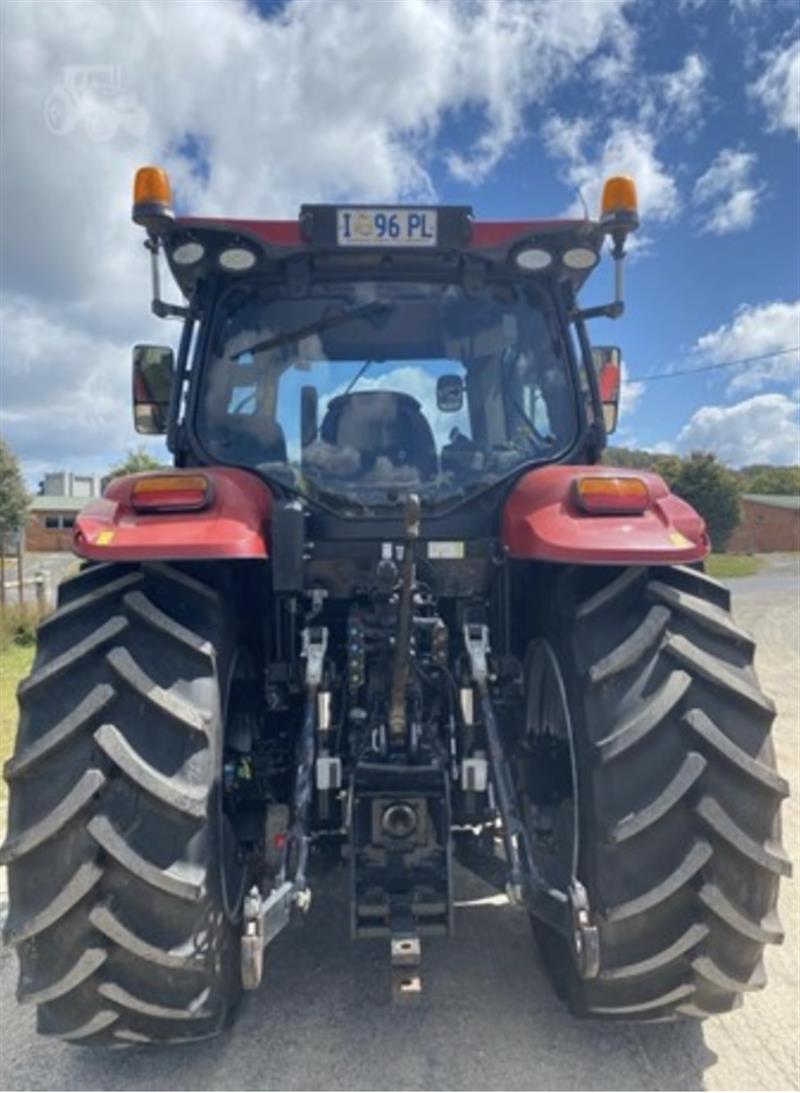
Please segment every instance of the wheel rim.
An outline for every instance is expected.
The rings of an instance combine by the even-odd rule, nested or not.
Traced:
[[[572,724],[563,677],[557,657],[549,642],[540,638],[531,645],[527,663],[527,686],[522,744],[518,769],[518,788],[536,866],[555,887],[565,892],[578,867],[578,795]]]
[[[238,922],[241,916],[241,909],[246,881],[246,870],[243,864],[238,861],[238,845],[234,831],[229,819],[221,809],[220,840],[220,886],[224,910],[228,919],[233,922]]]
[[[225,914],[230,921],[239,922],[247,879],[247,869],[239,854],[240,845],[232,822],[224,808],[224,776],[221,770],[220,792],[218,796],[219,852],[219,870],[220,888]],[[248,678],[248,671],[251,667],[249,653],[241,646],[235,652],[231,661],[225,695],[224,736],[227,740],[234,694],[237,680]],[[225,762],[225,741],[223,741],[221,761]]]

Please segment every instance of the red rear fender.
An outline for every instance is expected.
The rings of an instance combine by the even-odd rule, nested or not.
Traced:
[[[670,492],[663,480],[655,474],[597,466],[551,466],[529,473],[520,480],[506,501],[502,522],[502,541],[510,557],[566,563],[615,565],[678,564],[700,561],[709,553],[710,545],[704,521],[691,506]],[[646,481],[651,502],[641,515],[588,515],[577,505],[574,483],[582,474],[607,477],[633,476]]]
[[[211,481],[210,504],[200,511],[164,513],[142,513],[134,510],[131,499],[134,482],[149,475],[132,475],[112,480],[102,498],[90,501],[77,517],[73,537],[73,550],[81,556],[96,561],[118,561],[239,558],[267,558],[269,554],[269,527],[273,498],[267,486],[253,474],[234,468],[215,467],[186,470],[169,470],[170,475],[204,475]]]

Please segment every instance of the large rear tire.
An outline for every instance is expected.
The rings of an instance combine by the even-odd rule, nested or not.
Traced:
[[[21,718],[15,753],[4,770],[10,786],[9,831],[0,858],[8,867],[10,907],[4,938],[16,947],[20,963],[19,1000],[38,1004],[38,1031],[83,1045],[119,1045],[204,1038],[223,1028],[240,994],[237,920],[245,876],[223,808],[221,775],[227,695],[236,657],[237,626],[225,601],[210,584],[169,565],[91,567],[60,587],[58,610],[41,624],[33,672],[19,687]]]
[[[784,936],[776,913],[779,878],[792,870],[780,843],[779,805],[789,786],[776,772],[770,732],[775,707],[759,688],[753,668],[754,643],[730,618],[728,590],[694,569],[679,567],[586,573],[576,570],[563,572],[543,633],[529,649],[526,730],[520,754],[523,803],[540,866],[562,888],[575,858],[600,932],[600,977],[581,979],[569,945],[539,922],[533,925],[556,988],[577,1015],[637,1020],[718,1014],[737,1007],[744,993],[764,986],[763,949]],[[547,698],[543,693],[547,662],[555,666]],[[564,694],[563,711],[558,715],[558,691]]]

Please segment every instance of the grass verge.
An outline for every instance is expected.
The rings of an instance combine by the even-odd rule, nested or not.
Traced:
[[[735,554],[712,554],[706,559],[705,570],[709,576],[719,579],[723,579],[752,576],[758,572],[760,562],[754,557],[749,555]]]
[[[35,645],[18,645],[11,642],[0,649],[0,768],[12,753],[16,736],[17,714],[16,688],[21,679],[29,674],[35,653]],[[5,802],[7,795],[7,786],[4,780],[0,779],[0,801]]]
[[[0,616],[0,770],[13,751],[15,740],[18,715],[16,692],[19,682],[30,673],[35,653],[35,636],[40,614],[34,605],[10,606],[5,607]],[[7,784],[0,777],[0,800],[4,805],[7,797]],[[4,819],[0,818],[0,828]]]

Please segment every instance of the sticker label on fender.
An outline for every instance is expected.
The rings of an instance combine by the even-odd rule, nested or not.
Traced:
[[[446,560],[463,559],[465,556],[465,545],[463,541],[432,541],[428,543],[428,559]]]
[[[673,545],[680,548],[692,546],[692,542],[681,533],[676,531],[669,532],[669,537],[672,544]]]

